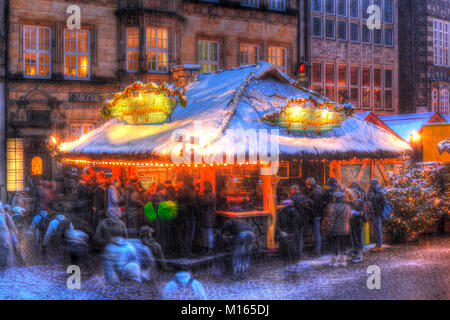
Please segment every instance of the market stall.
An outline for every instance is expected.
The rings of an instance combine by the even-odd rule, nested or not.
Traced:
[[[271,64],[262,62],[257,65],[242,67],[201,75],[199,81],[188,84],[184,89],[175,89],[167,85],[160,86],[135,83],[116,96],[103,107],[102,114],[109,120],[103,126],[74,142],[62,144],[58,151],[65,163],[80,165],[96,164],[111,167],[114,175],[122,176],[137,175],[147,187],[155,183],[168,181],[176,182],[179,176],[188,172],[202,186],[202,181],[211,181],[218,198],[218,213],[225,218],[238,218],[250,220],[260,230],[259,239],[265,238],[264,246],[275,247],[274,234],[277,205],[287,196],[282,189],[293,183],[300,183],[309,176],[314,176],[322,184],[329,176],[338,174],[335,168],[336,161],[367,161],[399,158],[400,154],[411,149],[408,144],[377,126],[353,116],[352,105],[339,105],[312,91],[302,87]],[[261,220],[266,227],[261,229]],[[176,107],[177,103],[186,107]]]

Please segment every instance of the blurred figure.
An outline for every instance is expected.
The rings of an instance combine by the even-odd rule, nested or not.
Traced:
[[[192,246],[195,232],[195,224],[196,222],[194,206],[195,201],[192,178],[191,176],[185,176],[182,185],[178,191],[177,204],[178,202],[178,210],[177,225],[181,228],[179,235],[180,235],[179,242],[182,257],[188,258],[193,256],[192,250]]]
[[[8,204],[7,210],[6,208],[5,212],[11,216],[14,223],[16,227],[19,232],[18,236],[20,237],[21,233],[26,229],[27,225],[25,214],[25,209],[20,207],[15,207],[11,210]]]
[[[32,243],[34,248],[40,252],[42,250],[43,240],[46,232],[51,221],[49,215],[45,210],[41,210],[33,219],[28,231],[27,232],[28,235],[32,236]]]
[[[304,232],[309,220],[308,212],[308,208],[312,208],[312,201],[303,195],[299,193],[299,187],[296,185],[292,185],[290,188],[290,194],[289,199],[293,201],[295,209],[297,212],[297,225],[299,229],[298,236],[299,243],[298,246],[299,257],[302,258],[303,256],[304,236]]]
[[[65,258],[66,248],[66,240],[65,236],[68,229],[74,229],[72,224],[70,220],[63,215],[57,215],[49,224],[48,228],[44,236],[42,248],[43,255],[52,259],[54,263],[60,263],[64,262]]]
[[[327,181],[324,192],[323,193],[323,206],[324,208],[330,203],[333,201],[333,194],[337,191],[338,191],[339,184],[336,178],[332,177],[330,177]]]
[[[70,260],[72,265],[80,265],[80,259],[86,257],[89,251],[89,236],[81,230],[70,229],[70,228],[65,231],[65,243],[66,249],[70,256]]]
[[[4,276],[3,275],[4,270],[15,265],[23,263],[23,258],[17,238],[17,230],[12,219],[10,215],[4,211],[3,207],[3,203],[0,202],[0,276]]]
[[[55,201],[52,202],[51,207],[51,211],[53,211],[53,214],[65,214],[66,212],[67,206],[63,194],[58,194],[55,200]]]
[[[103,250],[106,245],[111,242],[112,238],[117,237],[124,238],[128,237],[127,229],[124,223],[120,219],[120,212],[113,209],[108,211],[108,217],[102,220],[98,225],[96,231],[94,235],[93,240],[98,250]]]
[[[124,201],[123,195],[121,189],[121,183],[119,178],[114,178],[112,184],[109,186],[108,191],[108,206],[107,210],[109,211],[113,210],[115,215],[119,214],[119,209],[123,203]]]
[[[202,284],[197,280],[196,281],[190,271],[180,271],[175,274],[174,278],[165,285],[163,292],[162,300],[206,300],[206,294]]]
[[[103,260],[105,280],[110,283],[118,284],[123,281],[129,281],[142,282],[138,254],[135,248],[126,239],[119,237],[114,237],[111,241],[105,248],[103,252]]]
[[[244,278],[248,271],[250,264],[250,259],[253,242],[255,237],[249,224],[242,220],[235,219],[227,220],[221,230],[222,234],[227,234],[231,235],[231,241],[233,250],[232,265],[232,271],[234,279],[240,279]]]
[[[136,251],[139,263],[141,280],[144,281],[150,281],[151,279],[156,280],[156,264],[155,259],[150,249],[139,239],[128,239],[127,241],[133,246]]]
[[[142,223],[143,211],[145,204],[141,196],[138,185],[138,180],[136,176],[132,176],[125,190],[126,210],[126,222],[129,234],[133,237],[137,236],[139,227]]]
[[[92,211],[93,215],[92,222],[92,229],[94,233],[99,222],[104,216],[105,212],[107,192],[104,186],[106,176],[104,176],[104,172],[100,172],[96,183],[92,184]]]
[[[331,262],[331,266],[346,266],[346,239],[349,233],[349,221],[351,213],[351,208],[345,201],[345,194],[341,192],[336,192],[333,194],[334,202],[330,203],[327,208],[327,213],[324,222],[330,243],[330,246],[334,255]]]
[[[166,270],[168,268],[167,267],[164,261],[159,261],[165,259],[164,254],[162,248],[159,243],[157,243],[153,237],[154,230],[151,227],[147,226],[142,226],[139,232],[139,237],[143,244],[147,246],[151,251],[154,258],[157,259],[157,265],[158,265],[160,269]]]
[[[357,263],[361,262],[363,257],[363,224],[368,221],[367,210],[367,201],[365,191],[358,184],[356,180],[353,180],[345,191],[347,201],[351,208],[352,212],[350,220],[350,231],[352,243],[352,250],[351,254],[352,258],[352,262]]]
[[[22,190],[23,191],[18,191],[15,193],[11,202],[11,207],[18,207],[25,208],[26,205],[25,200],[26,196],[28,196],[30,192],[30,189],[27,187]]]
[[[200,199],[201,213],[201,224],[205,239],[206,243],[207,251],[207,255],[211,255],[213,253],[214,241],[214,230],[216,222],[216,196],[213,192],[213,188],[211,182],[207,181],[204,181],[203,186],[203,194]]]
[[[322,239],[321,236],[321,231],[320,229],[323,216],[323,206],[322,191],[321,187],[317,185],[316,181],[312,176],[306,180],[306,197],[312,201],[311,212],[312,212],[312,216],[309,222],[312,228],[312,232],[314,237],[315,246],[313,251],[316,256],[320,256],[321,252]]]
[[[77,190],[78,200],[76,206],[81,219],[83,224],[85,224],[87,228],[92,225],[92,215],[90,203],[91,189],[89,184],[90,176],[86,174],[81,174],[79,184],[78,182]]]
[[[279,210],[276,222],[276,232],[275,230],[276,239],[280,244],[279,248],[281,256],[285,257],[289,261],[294,261],[298,259],[300,255],[298,246],[299,244],[299,232],[300,228],[298,225],[298,216],[293,200],[286,200],[281,203],[284,207]]]
[[[377,179],[373,179],[370,183],[369,188],[367,193],[367,197],[369,202],[370,214],[374,227],[376,242],[376,246],[370,250],[373,252],[379,252],[383,250],[382,241],[382,235],[383,237],[382,228],[382,213],[384,208],[385,202],[385,197],[383,191],[383,187],[379,183]]]

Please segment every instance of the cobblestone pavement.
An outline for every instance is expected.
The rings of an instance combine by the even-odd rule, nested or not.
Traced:
[[[227,276],[216,278],[211,269],[195,271],[195,275],[203,284],[209,299],[378,299],[450,299],[450,236],[435,238],[423,238],[419,243],[403,245],[391,246],[381,253],[367,253],[363,262],[357,265],[350,264],[346,267],[331,267],[321,264],[314,265],[311,260],[302,261],[296,264],[288,265],[276,258],[269,258],[264,262],[256,262],[252,265],[249,275],[245,280],[233,281]],[[21,268],[13,268],[6,271],[0,282],[0,299],[159,299],[163,285],[171,278],[171,273],[161,274],[154,285],[139,285],[113,286],[105,285],[100,267],[87,273],[82,271],[81,290],[69,290],[66,286],[67,275],[61,266],[29,266]],[[367,268],[372,265],[380,266],[381,273],[381,289],[368,290],[367,285]]]

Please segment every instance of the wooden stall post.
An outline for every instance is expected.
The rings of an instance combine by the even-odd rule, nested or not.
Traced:
[[[276,218],[277,214],[276,199],[276,192],[277,188],[280,178],[278,175],[262,175],[263,185],[263,210],[270,212],[270,217],[268,222],[267,239],[267,245],[269,249],[276,249],[275,236]]]

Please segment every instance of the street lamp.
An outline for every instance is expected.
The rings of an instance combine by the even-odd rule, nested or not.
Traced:
[[[410,144],[413,149],[413,161],[414,163],[423,161],[422,160],[421,157],[421,151],[422,147],[421,143],[422,139],[421,135],[416,131],[415,130],[410,133]]]

